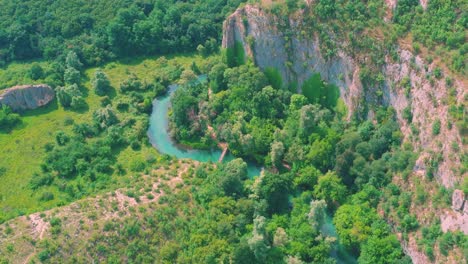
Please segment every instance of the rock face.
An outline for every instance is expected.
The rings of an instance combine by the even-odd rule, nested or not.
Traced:
[[[256,65],[263,69],[270,67],[274,68],[282,74],[283,84],[296,83],[299,89],[305,81],[315,73],[320,73],[321,77],[339,87],[342,98],[348,106],[355,106],[351,101],[359,96],[360,91],[356,88],[361,86],[359,78],[355,78],[358,70],[352,59],[340,50],[338,56],[325,61],[321,53],[318,39],[313,32],[306,32],[313,37],[305,38],[299,33],[297,36],[294,32],[301,32],[302,21],[300,17],[290,18],[288,27],[293,34],[289,43],[286,42],[284,32],[278,28],[282,21],[275,16],[268,14],[257,6],[246,5],[244,8],[240,8],[225,21],[223,35],[223,48],[230,47],[237,43],[242,43],[246,55],[254,59]],[[254,41],[252,45],[248,43],[247,37],[253,37]]]
[[[346,43],[340,43],[337,51],[333,57],[326,58],[320,48],[320,33],[307,28],[304,22],[309,15],[300,10],[286,18],[277,16],[255,5],[245,5],[228,17],[223,26],[223,47],[227,49],[242,44],[246,56],[262,69],[273,68],[279,72],[285,85],[296,82],[299,92],[303,82],[318,72],[324,80],[339,87],[341,98],[347,106],[350,115],[363,106],[382,103],[395,109],[405,142],[411,143],[419,156],[413,171],[420,177],[426,177],[431,170],[437,182],[451,189],[468,175],[460,173],[460,154],[453,149],[454,145],[464,148],[458,129],[449,123],[449,116],[447,100],[449,91],[444,78],[434,78],[435,63],[428,63],[403,46],[397,48],[397,59],[386,56],[384,65],[378,70],[382,75],[383,81],[381,86],[372,88],[382,93],[378,103],[366,90],[360,80],[361,70],[365,66],[371,67],[364,56],[364,60],[348,48]],[[447,209],[444,214],[440,213],[442,231],[459,230],[468,234],[468,206],[457,196],[456,206],[461,212]],[[403,249],[412,259],[413,263],[430,263],[429,258],[419,250],[414,236],[410,236],[411,243],[402,242]],[[466,79],[457,79],[452,76],[456,103],[461,104],[466,96],[468,84]],[[440,122],[440,133],[433,133],[433,122]],[[412,120],[405,120],[403,113],[410,109]],[[337,37],[330,33],[329,38],[336,41]],[[368,118],[372,118],[373,113],[369,112]],[[394,9],[394,3],[389,8]],[[434,162],[439,165],[434,167]],[[392,3],[397,1],[388,0]]]
[[[19,111],[38,108],[47,104],[52,101],[55,95],[54,90],[50,86],[43,84],[37,85],[29,85],[15,86],[2,91],[0,91],[0,105],[4,104],[10,107],[15,111]]]
[[[465,197],[463,192],[464,191],[456,189],[458,190],[454,190],[452,197],[452,208],[457,211],[462,211],[465,201]]]
[[[324,80],[339,87],[341,99],[347,104],[350,115],[357,110],[360,106],[372,100],[364,91],[360,78],[360,68],[365,62],[354,57],[346,52],[346,45],[338,49],[335,56],[326,60],[320,49],[320,40],[317,32],[309,32],[304,25],[304,15],[299,11],[292,15],[287,19],[278,17],[255,5],[246,5],[233,13],[224,23],[223,42],[223,48],[233,47],[237,42],[243,45],[245,55],[253,60],[261,69],[272,68],[276,69],[282,77],[284,84],[296,83],[299,90],[303,83],[315,73],[319,73]],[[385,63],[380,71],[384,79],[381,89],[383,103],[391,106],[396,110],[399,123],[406,142],[410,142],[421,155],[417,162],[416,167],[419,173],[425,174],[430,160],[434,159],[435,153],[441,153],[441,158],[434,173],[438,181],[447,187],[452,187],[463,179],[462,175],[457,175],[457,171],[460,166],[460,155],[453,152],[451,145],[463,146],[457,127],[448,125],[448,105],[445,103],[448,93],[444,78],[428,80],[427,76],[431,75],[436,66],[424,62],[422,58],[401,47],[397,51],[399,59],[395,62],[389,55],[385,59]],[[466,92],[464,88],[466,84],[461,80],[454,79],[454,86],[457,90],[457,102],[462,102]],[[432,125],[438,119],[442,125],[439,135],[432,135]],[[407,108],[411,110],[412,118],[409,122],[403,118],[403,111]],[[412,136],[411,124],[418,128],[420,134]],[[412,89],[404,89],[404,82]],[[336,39],[332,34],[330,39]]]

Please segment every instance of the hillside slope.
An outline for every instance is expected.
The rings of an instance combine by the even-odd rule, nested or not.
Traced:
[[[301,89],[304,85],[315,73],[319,73],[326,81],[339,87],[341,97],[349,110],[349,119],[357,118],[374,119],[376,106],[389,105],[395,109],[404,139],[404,144],[410,144],[419,157],[413,170],[413,175],[404,179],[399,175],[395,176],[394,182],[412,193],[416,193],[416,182],[421,181],[427,190],[438,188],[432,177],[441,185],[449,189],[459,187],[467,177],[466,166],[462,159],[466,154],[464,144],[466,137],[466,123],[460,122],[455,125],[457,121],[450,112],[454,108],[466,109],[466,103],[468,82],[466,78],[453,73],[447,68],[414,53],[406,47],[396,42],[388,48],[384,47],[382,30],[388,30],[385,25],[373,28],[370,33],[364,33],[368,46],[359,48],[336,31],[317,27],[312,21],[314,6],[309,5],[290,13],[288,17],[276,14],[276,10],[264,5],[248,5],[239,9],[224,22],[223,47],[235,55],[253,60],[255,64],[264,70],[276,71],[280,76],[285,86],[293,84],[292,89]],[[450,230],[460,230],[467,234],[467,215],[448,208],[437,208],[428,201],[424,212],[417,208],[412,208],[411,212],[417,214],[421,223],[429,223],[440,218],[443,223],[450,217],[453,224]],[[407,247],[407,251],[415,263],[424,263],[429,260],[420,254],[414,243]],[[323,52],[330,38],[335,45],[335,49],[332,55]],[[376,55],[381,57],[379,62],[375,64],[372,51],[377,47],[381,48]],[[435,213],[435,218],[426,216]],[[371,33],[379,32],[376,36]],[[436,262],[442,261],[437,257]]]

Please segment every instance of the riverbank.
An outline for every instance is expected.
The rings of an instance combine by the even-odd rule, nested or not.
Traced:
[[[229,153],[227,144],[222,142],[218,142],[216,134],[212,135],[212,139],[216,141],[219,149],[208,150],[187,148],[174,141],[169,132],[169,120],[168,115],[170,107],[170,103],[171,95],[180,87],[176,83],[169,86],[167,94],[153,100],[153,109],[150,118],[150,125],[147,133],[151,144],[157,149],[159,153],[174,156],[179,159],[190,159],[201,162],[225,162],[235,159],[235,157]],[[247,162],[248,166],[248,174],[250,178],[260,175],[262,167],[251,162]],[[206,80],[206,75],[201,75],[198,79],[203,81]],[[212,127],[208,126],[209,131],[214,131]]]

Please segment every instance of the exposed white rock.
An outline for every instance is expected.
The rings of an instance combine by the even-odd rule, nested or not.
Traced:
[[[456,191],[455,189],[452,195],[452,208],[457,211],[462,211],[465,203],[465,196],[463,191],[457,189]]]
[[[50,86],[43,84],[37,85],[28,85],[16,86],[0,91],[0,105],[4,104],[9,106],[12,110],[16,111],[20,111],[30,109],[34,109],[45,105],[52,101],[55,95],[54,91]]]
[[[232,47],[236,42],[243,45],[246,56],[252,58],[256,65],[263,69],[270,67],[277,69],[281,75],[284,83],[297,83],[299,90],[303,82],[318,72],[324,80],[337,86],[340,90],[340,95],[348,108],[350,115],[358,108],[360,103],[369,101],[368,94],[363,94],[363,87],[360,80],[360,65],[355,58],[344,50],[338,50],[337,55],[326,60],[320,50],[320,41],[316,33],[303,30],[303,15],[299,12],[287,19],[281,19],[253,5],[247,5],[235,11],[224,23],[223,42],[223,48]],[[402,132],[406,140],[412,143],[416,150],[422,152],[417,164],[421,174],[425,174],[426,167],[425,162],[435,153],[441,153],[442,157],[435,175],[437,180],[446,187],[451,187],[460,182],[463,177],[455,173],[460,166],[460,155],[450,155],[454,153],[450,146],[455,142],[462,146],[461,138],[456,127],[448,128],[448,106],[443,103],[447,95],[447,89],[443,80],[429,80],[425,77],[432,72],[435,67],[424,62],[421,57],[413,55],[410,51],[400,48],[398,51],[399,61],[395,62],[388,55],[381,71],[384,77],[384,83],[382,89],[384,103],[395,108]],[[403,109],[411,107],[413,118],[412,123],[419,129],[419,135],[412,135],[410,124],[402,117]],[[439,135],[432,135],[432,127],[436,117],[441,121],[441,131]],[[457,98],[463,98],[466,92],[463,88],[463,83],[455,79],[458,94]],[[411,84],[410,92],[407,97],[401,83],[402,79],[408,79]],[[287,37],[284,32],[285,28],[289,33]]]

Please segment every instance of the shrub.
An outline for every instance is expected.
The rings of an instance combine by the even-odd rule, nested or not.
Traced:
[[[104,129],[114,124],[118,123],[118,121],[117,117],[114,112],[109,105],[106,107],[96,110],[93,114],[93,119],[95,123],[99,128]]]
[[[37,80],[43,78],[44,75],[44,71],[42,67],[37,63],[33,63],[29,71],[29,77],[33,80]]]
[[[412,116],[411,106],[409,106],[405,108],[402,113],[403,118],[409,123],[413,122],[412,121],[413,115]]]
[[[65,126],[69,126],[74,124],[74,122],[73,118],[67,116],[67,117],[64,118],[64,124]]]
[[[86,107],[86,102],[84,98],[80,96],[75,96],[71,98],[73,99],[72,100],[70,106],[73,110],[78,110],[82,109]]]
[[[415,216],[413,215],[405,215],[402,221],[401,220],[401,225],[402,229],[406,232],[412,231],[418,228],[419,224]]]
[[[432,134],[435,136],[440,134],[441,124],[441,123],[440,119],[436,119],[438,120],[435,120],[432,126]]]
[[[61,221],[60,218],[56,217],[52,217],[49,222],[52,227],[60,226],[61,225]]]
[[[65,84],[71,85],[74,84],[78,84],[80,83],[81,75],[79,71],[74,68],[68,68],[65,70],[64,77]]]
[[[52,184],[52,183],[54,179],[52,175],[48,173],[44,174],[45,175],[40,175],[36,173],[35,173],[31,179],[29,185],[32,190],[35,190],[42,186],[46,186]]]
[[[102,96],[106,94],[109,90],[111,86],[110,87],[110,82],[106,74],[100,69],[98,69],[95,73],[95,75],[92,83],[96,94],[100,96]]]
[[[50,201],[54,199],[54,194],[50,192],[44,192],[40,195],[39,200],[42,201]]]
[[[3,105],[2,106],[0,110],[0,131],[8,131],[10,130],[19,123],[20,123],[21,120],[19,115],[12,112],[12,111],[9,106]]]
[[[441,68],[437,67],[434,69],[433,75],[434,73],[435,78],[440,79],[442,76],[442,72]]]
[[[132,75],[131,77],[120,84],[120,89],[122,93],[126,93],[132,91],[137,91],[142,89],[143,88],[143,84],[142,83],[135,75]]]
[[[41,262],[43,262],[47,260],[47,258],[48,260],[50,256],[50,252],[48,250],[44,250],[40,252],[39,251],[38,257]]]
[[[55,138],[58,145],[62,146],[69,142],[70,141],[70,137],[62,131],[60,130],[55,133]]]
[[[59,103],[64,107],[68,107],[72,106],[73,98],[75,97],[82,97],[82,94],[77,84],[67,85],[69,86],[60,87],[60,86],[56,88],[56,92]],[[77,107],[79,103],[76,98],[75,99],[74,106]]]
[[[134,172],[141,172],[146,168],[146,164],[142,161],[140,160],[135,160],[131,162],[130,166],[130,170],[132,170]]]

